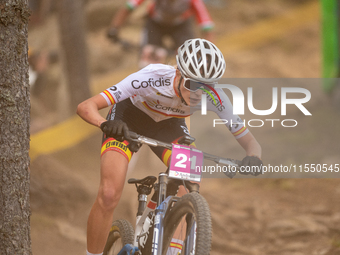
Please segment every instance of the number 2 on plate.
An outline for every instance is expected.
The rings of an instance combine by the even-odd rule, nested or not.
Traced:
[[[176,155],[176,159],[180,159],[179,161],[175,163],[175,167],[183,168],[185,169],[187,167],[185,163],[187,162],[188,158],[185,154],[180,153]],[[196,163],[196,156],[192,156],[194,157],[189,158],[190,163],[191,161],[190,169],[195,169]]]

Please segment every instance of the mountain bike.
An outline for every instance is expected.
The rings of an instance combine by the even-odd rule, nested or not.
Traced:
[[[186,136],[180,139],[177,144],[172,144],[166,143],[130,132],[131,141],[140,144],[146,144],[150,146],[160,146],[172,150],[170,165],[166,172],[160,172],[158,179],[154,176],[150,176],[140,179],[130,178],[127,183],[136,185],[139,201],[136,219],[135,230],[130,222],[124,219],[114,221],[111,228],[104,251],[104,255],[117,255],[126,245],[131,244],[140,250],[135,253],[129,253],[127,254],[158,255],[167,255],[171,254],[171,242],[174,238],[177,240],[182,240],[184,244],[174,244],[182,249],[181,255],[210,255],[212,235],[212,227],[210,211],[208,204],[202,195],[199,194],[199,183],[201,179],[201,172],[199,167],[203,165],[203,159],[211,160],[218,164],[222,164],[229,167],[229,171],[225,172],[228,177],[232,178],[238,170],[241,163],[240,161],[223,158],[203,152],[194,147],[188,146],[194,141],[194,137]],[[177,197],[176,195],[180,185],[184,186],[188,193],[181,197]],[[154,190],[151,200],[147,203],[147,196]],[[178,251],[175,255],[179,255]]]

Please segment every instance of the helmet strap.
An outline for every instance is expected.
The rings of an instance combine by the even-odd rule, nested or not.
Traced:
[[[178,85],[178,93],[183,104],[184,103],[187,107],[188,105],[184,99],[181,92],[180,87],[181,83],[183,79],[182,75],[181,77]]]

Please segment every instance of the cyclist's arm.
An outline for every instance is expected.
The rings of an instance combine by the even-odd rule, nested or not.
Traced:
[[[244,121],[237,115],[233,114],[233,107],[229,99],[229,98],[221,88],[216,88],[215,91],[210,94],[214,97],[215,101],[212,100],[210,95],[208,96],[207,105],[207,110],[215,112],[219,116],[220,120],[218,124],[225,124],[236,139],[238,139],[246,135],[249,131],[245,125]],[[220,96],[221,102],[219,100],[215,93],[215,92]]]
[[[83,119],[87,122],[91,124],[99,127],[106,119],[100,115],[99,110],[112,105],[136,95],[145,95],[153,91],[152,86],[147,82],[150,80],[155,80],[159,77],[153,73],[155,71],[151,65],[151,67],[142,69],[137,72],[130,75],[118,83],[105,90],[99,94],[86,100],[78,105],[77,110],[77,114]],[[173,72],[173,68],[168,68],[162,71],[165,72]],[[144,83],[144,87],[140,84]],[[145,86],[146,82],[147,86]]]
[[[222,104],[218,103],[216,106],[213,102],[213,100],[208,100],[208,110],[211,110],[217,113],[219,117],[227,122],[226,124],[230,131],[234,136],[238,142],[244,149],[247,156],[256,156],[261,159],[261,154],[262,152],[261,147],[251,132],[247,129],[245,125],[244,120],[241,120],[239,116],[233,114],[233,107],[228,97],[222,89],[216,89],[216,93],[221,97]],[[218,102],[217,95],[213,94],[215,98],[216,102]]]
[[[246,152],[246,155],[249,156],[255,156],[261,159],[262,151],[261,147],[260,145],[250,131],[247,134],[238,139],[237,140],[239,144],[243,147]]]
[[[77,109],[77,113],[82,119],[91,124],[95,126],[100,127],[101,124],[107,120],[101,116],[99,112],[99,110],[104,108],[108,106],[108,105],[105,99],[102,95],[98,94],[98,95],[92,97],[84,101],[78,105]]]

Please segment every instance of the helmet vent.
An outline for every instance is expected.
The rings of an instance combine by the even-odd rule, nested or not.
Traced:
[[[185,41],[183,45],[178,49],[178,53],[176,57],[177,63],[180,70],[185,77],[191,78],[197,81],[205,83],[215,83],[222,77],[225,70],[225,61],[223,55],[219,49],[212,43],[206,40],[197,38]]]
[[[194,60],[194,62],[196,66],[196,68],[201,68],[199,67],[200,65],[198,64],[202,62],[202,54],[201,50],[198,50],[196,53],[196,57],[194,57],[195,62]]]
[[[185,62],[186,62],[186,61],[188,58],[187,52],[184,52],[183,54],[183,58]]]
[[[211,66],[212,59],[211,55],[206,55],[206,70],[208,70],[204,73],[207,73],[209,76],[205,78],[211,78],[211,77],[213,73],[214,72],[210,72]],[[210,73],[210,76],[209,74]]]
[[[208,43],[206,42],[204,42],[204,45],[205,49],[209,49],[210,48]]]
[[[193,52],[192,45],[189,45],[188,50],[189,52]]]

